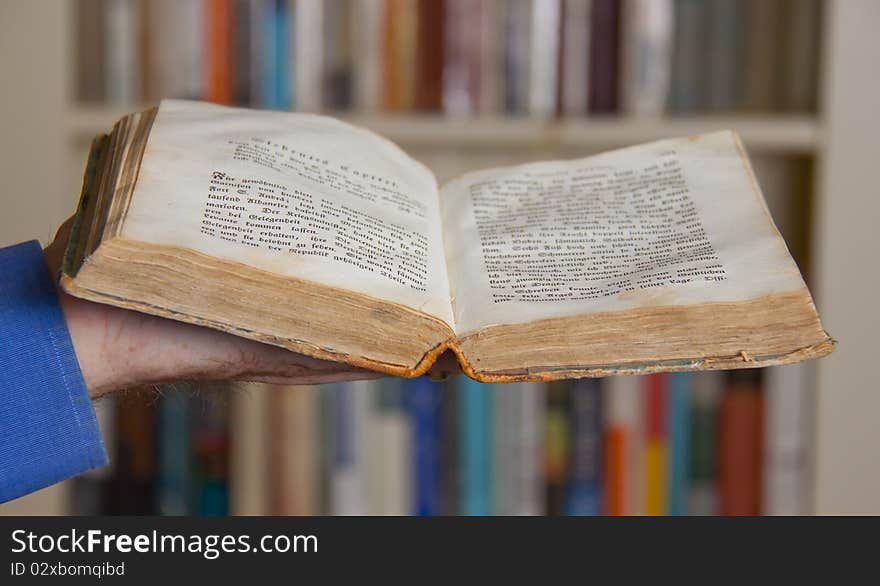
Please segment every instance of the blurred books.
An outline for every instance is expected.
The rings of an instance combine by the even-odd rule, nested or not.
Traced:
[[[820,0],[325,0],[76,0],[76,95],[81,103],[141,104],[167,97],[193,98],[254,107],[308,111],[368,111],[440,113],[451,116],[525,116],[644,115],[751,112],[810,112],[815,110]]]
[[[712,515],[803,514],[809,511],[809,394],[802,391],[808,363],[773,369],[622,377],[561,382],[487,385],[460,376],[440,383],[425,379],[393,379],[299,387],[241,383],[207,390],[189,386],[165,387],[160,398],[148,393],[122,396],[111,404],[116,418],[102,417],[105,439],[114,455],[112,469],[79,478],[73,511],[81,514],[466,515]]]

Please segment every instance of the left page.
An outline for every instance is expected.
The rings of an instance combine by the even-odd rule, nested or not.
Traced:
[[[391,142],[368,131],[331,118],[314,115],[247,110],[179,100],[163,100],[150,134],[134,191],[120,234],[125,239],[188,249],[285,276],[321,283],[404,305],[440,319],[454,327],[442,240],[436,180],[430,172]]]

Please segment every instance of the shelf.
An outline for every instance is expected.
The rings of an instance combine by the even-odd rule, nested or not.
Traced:
[[[550,149],[595,150],[627,146],[667,138],[693,135],[720,129],[736,129],[749,149],[794,154],[810,154],[816,151],[821,141],[820,125],[815,117],[803,115],[748,115],[665,117],[657,118],[613,117],[541,120],[532,118],[468,117],[452,118],[429,114],[423,115],[356,114],[346,113],[338,115],[342,119],[370,129],[402,145],[411,147],[452,148]],[[136,111],[139,107],[77,107],[68,113],[68,136],[74,140],[87,141],[98,133],[108,131],[116,120],[129,111]]]

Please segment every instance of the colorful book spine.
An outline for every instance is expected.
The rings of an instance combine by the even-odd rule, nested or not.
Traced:
[[[417,515],[437,515],[441,513],[440,502],[441,478],[439,446],[440,418],[440,401],[441,385],[425,377],[406,380],[413,436],[414,454],[414,492],[413,513]]]
[[[197,514],[207,516],[226,516],[229,511],[229,477],[228,473],[229,453],[229,403],[220,395],[227,390],[224,385],[201,390],[199,395],[191,397],[190,411],[194,418],[191,424],[191,434],[195,464],[194,510]]]
[[[605,380],[603,384],[603,474],[603,513],[607,515],[618,515],[639,514],[642,509],[642,456],[641,423],[642,417],[640,377],[628,376],[616,376]]]
[[[459,456],[460,474],[460,512],[465,515],[487,515],[492,513],[492,441],[493,437],[492,422],[492,386],[477,382],[469,378],[463,377],[458,380],[458,395],[460,435],[460,452]]]
[[[263,4],[261,40],[262,44],[261,93],[261,105],[270,109],[290,109],[291,99],[290,93],[291,83],[288,79],[290,68],[288,61],[290,54],[290,32],[288,8],[285,0],[269,0]]]
[[[759,371],[744,370],[728,372],[728,382],[722,397],[719,414],[718,459],[719,513],[723,515],[748,516],[761,514],[762,472],[762,417],[763,405]]]
[[[566,515],[598,515],[602,513],[601,482],[602,456],[602,433],[601,384],[599,379],[585,379],[574,382],[571,392],[571,443],[569,473],[566,488],[564,511]]]
[[[233,39],[233,11],[232,0],[207,0],[205,4],[205,99],[220,104],[231,104],[233,100],[234,83],[233,74],[234,70]]]
[[[690,427],[690,412],[691,388],[693,381],[692,375],[688,373],[673,373],[668,376],[667,420],[668,442],[668,502],[667,511],[669,515],[686,515],[688,511],[688,501],[690,481],[690,452],[691,448]]]
[[[518,498],[517,492],[519,487],[517,480],[519,463],[516,443],[519,429],[520,407],[517,396],[518,384],[498,384],[491,386],[491,428],[492,432],[491,445],[492,497],[492,513],[502,515],[514,515]]]
[[[653,374],[644,377],[645,391],[645,439],[644,468],[645,490],[644,513],[648,515],[667,515],[668,499],[667,495],[668,483],[668,447],[666,409],[668,386],[668,376],[663,374]]]

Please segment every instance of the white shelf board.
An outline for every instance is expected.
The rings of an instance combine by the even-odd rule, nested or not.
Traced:
[[[402,145],[443,148],[471,148],[490,147],[507,149],[524,148],[532,149],[547,148],[596,149],[620,147],[667,138],[693,135],[720,129],[736,129],[748,147],[757,150],[809,155],[817,150],[821,141],[821,129],[816,117],[805,115],[747,115],[644,118],[636,117],[603,117],[576,119],[550,119],[486,117],[455,118],[426,114],[361,114],[343,113],[340,118],[370,129]],[[86,107],[75,107],[67,114],[67,129],[69,137],[78,141],[88,140],[96,134],[108,131],[116,120],[127,112],[142,109],[137,107]]]

